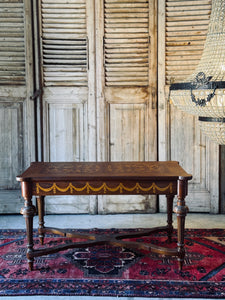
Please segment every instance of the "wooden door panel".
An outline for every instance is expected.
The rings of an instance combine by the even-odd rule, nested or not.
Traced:
[[[64,89],[56,88],[57,89],[52,88],[47,90],[48,94],[45,95],[44,100],[45,106],[46,142],[45,146],[47,159],[49,161],[84,161],[87,155],[85,151],[88,147],[87,134],[87,102],[83,100],[87,97],[87,88],[81,88],[79,95],[74,95],[74,90],[68,87],[66,95]],[[69,214],[74,213],[78,214],[89,213],[95,213],[97,205],[97,196],[69,196],[65,201],[65,197],[60,196],[54,197],[49,196],[46,197],[45,206],[46,213],[51,214],[56,214],[65,213]]]
[[[193,175],[193,177],[189,184],[189,189],[188,196],[186,200],[187,204],[191,211],[202,212],[210,212],[210,194],[209,187],[207,184],[207,155],[206,138],[201,133],[197,125],[197,118],[186,114],[178,110],[175,106],[171,106],[171,113],[170,138],[171,140],[171,160],[179,161],[180,165],[188,172]],[[161,210],[166,211],[166,205],[165,201],[162,201],[161,206]]]
[[[98,211],[100,214],[121,213],[155,213],[156,211],[156,197],[154,196],[149,195],[149,196],[144,195],[134,196],[122,195],[124,196],[99,196],[98,207]]]
[[[24,200],[21,195],[21,189],[19,188],[16,190],[0,190],[0,208],[1,206],[0,214],[19,214],[19,213],[21,209],[24,205]]]
[[[86,213],[92,214],[96,212],[91,210],[91,202],[94,202],[94,206],[96,207],[96,197],[90,196],[69,196],[65,197],[61,196],[56,196],[52,197],[48,195],[45,199],[45,212],[48,214],[88,214]],[[69,198],[65,200],[65,198]]]
[[[83,117],[84,113],[84,109],[83,105],[80,106],[76,104],[65,104],[61,105],[57,104],[48,104],[49,128],[49,161],[83,161],[85,156],[84,151],[84,122]]]
[[[149,129],[147,128],[148,110],[148,106],[146,103],[132,104],[116,104],[116,98],[111,98],[111,102],[109,106],[110,134],[110,161],[142,161],[147,160],[146,157],[148,154],[146,150],[146,145],[149,141],[148,137]],[[156,211],[156,197],[151,195],[147,196],[142,195],[136,196],[99,196],[98,209],[99,213],[103,214],[112,213],[152,213]],[[121,102],[132,102],[132,95],[129,99],[129,92],[124,95],[126,95]],[[135,96],[140,95],[139,101],[145,98],[140,92]],[[152,160],[156,159],[153,152],[152,154]],[[152,126],[152,133],[154,136],[154,126]]]
[[[23,171],[24,162],[23,143],[24,138],[23,125],[23,103],[19,102],[15,103],[9,101],[0,103],[0,133],[1,131],[0,140],[1,149],[0,156],[0,167],[1,171],[0,176],[0,183],[1,189],[17,189],[20,187],[16,181],[16,177],[18,173]]]
[[[24,150],[24,146],[27,142],[27,133],[24,127],[24,123],[28,125],[25,114],[26,101],[18,100],[15,98],[7,97],[4,102],[0,101],[0,150],[0,213],[7,214],[18,214],[23,204],[24,200],[21,195],[20,185],[16,180],[16,176],[24,171],[25,167],[29,165],[29,146]]]
[[[141,161],[145,159],[145,104],[110,104],[110,143],[110,161]]]

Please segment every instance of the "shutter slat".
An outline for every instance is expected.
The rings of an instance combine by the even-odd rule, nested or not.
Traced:
[[[87,86],[87,41],[86,18],[86,0],[42,0],[41,6],[42,18],[42,45],[43,67],[43,76],[45,86]]]
[[[57,28],[62,29],[62,24],[63,24],[63,28],[64,30],[73,29],[73,30],[76,29],[76,30],[81,29],[79,30],[83,29],[85,33],[86,32],[86,28],[85,24],[78,24],[70,23],[66,22],[64,25],[64,23],[60,23],[55,20],[54,22],[50,22],[50,21],[46,24],[47,23],[43,23],[43,28],[48,29],[48,28],[52,28],[57,29]]]
[[[111,50],[110,48],[110,52],[107,48],[105,52],[106,56],[108,54],[120,56],[125,55],[129,55],[133,53],[134,54],[139,56],[140,54],[144,54],[144,53],[148,55],[148,49],[144,48],[140,49],[136,48],[132,48],[128,49],[126,48],[116,49],[112,48]]]
[[[15,26],[14,22],[15,23],[20,24],[20,21],[22,25],[21,19],[16,17],[11,17],[5,18],[4,15],[1,17],[2,14],[0,13],[1,22],[1,26],[5,26],[5,24],[8,22],[8,25],[6,25],[7,26]]]
[[[187,64],[189,60],[197,60],[201,57],[202,53],[202,51],[195,51],[195,55],[193,55],[193,52],[187,52],[187,53],[185,52],[181,53],[177,52],[176,55],[170,55],[170,53],[166,53],[166,54],[168,57],[167,61],[172,60],[176,60],[182,62],[182,65],[186,59],[188,61],[184,63]]]
[[[192,5],[188,3],[188,2],[187,0],[187,4],[186,6],[176,5],[178,6],[171,5],[173,6],[168,6],[166,7],[166,11],[180,11],[184,12],[185,11],[196,11],[196,12],[200,10],[209,10],[211,9],[211,5]],[[178,4],[180,3],[178,2],[177,2]]]
[[[166,17],[167,22],[180,21],[193,21],[193,14],[187,15],[189,14],[186,14],[182,16],[180,14],[178,15],[171,15],[171,17],[168,13],[167,15],[167,19]],[[198,15],[196,11],[196,16],[195,14],[194,18],[196,21],[199,20],[202,22],[206,21],[204,20],[209,20],[210,16],[210,11],[208,11],[206,15],[204,11],[204,19],[202,19],[202,15],[201,14],[200,15],[201,11]],[[203,12],[202,13],[203,15]]]
[[[58,65],[67,64],[73,66],[71,65],[76,65],[80,66],[82,65],[86,65],[86,60],[84,60],[83,63],[81,59],[79,59],[77,60],[69,58],[69,59],[64,58],[63,60],[61,59],[56,59],[58,58],[54,59],[48,58],[45,59],[44,57],[44,65],[48,66],[48,64],[53,64]]]
[[[142,3],[140,4],[144,3],[148,3],[148,0],[136,0],[131,2],[131,0],[122,0],[124,1],[118,0],[112,0],[114,1],[110,0],[105,0],[105,4],[110,3],[111,5],[113,1],[114,5],[115,3],[119,3],[119,5],[120,5],[122,1],[125,5],[125,3],[129,3],[129,4],[134,2],[138,3]]]
[[[140,39],[135,38],[134,42],[133,39],[128,39],[124,37],[125,38],[119,39],[116,38],[112,39],[105,39],[105,47],[109,48],[111,47],[112,49],[114,45],[117,49],[117,46],[115,45],[121,44],[121,47],[126,47],[127,44],[131,44],[131,42],[133,42],[133,46],[140,47],[148,42],[148,38],[138,38]],[[123,44],[125,45],[122,45]]]
[[[1,0],[0,7],[0,68],[0,85],[25,85],[25,59],[24,28],[24,7],[23,0]]]
[[[17,60],[24,61],[24,53],[22,52],[23,53],[17,52],[4,52],[0,51],[0,60]]]
[[[146,13],[139,13],[136,11],[129,13],[112,13],[105,11],[106,12],[104,13],[109,15],[108,19],[110,20],[110,19],[112,20],[124,18],[123,19],[127,18],[126,19],[132,18],[131,19],[134,21],[139,18],[148,19],[148,15],[147,11]],[[135,14],[137,15],[134,15]]]
[[[52,13],[54,13],[58,11],[61,11],[69,13],[69,11],[73,12],[77,13],[77,11],[83,11],[85,14],[85,5],[83,1],[83,5],[78,3],[73,2],[67,3],[68,2],[62,3],[64,2],[56,3],[55,2],[49,3],[44,3],[43,1],[42,8],[43,8],[43,12],[48,11],[52,11]],[[67,9],[68,11],[66,11]]]
[[[22,12],[23,3],[22,2],[20,3],[16,2],[18,1],[13,1],[11,4],[10,2],[6,3],[7,2],[0,3],[0,7],[1,11],[7,11],[12,10],[17,11],[18,8],[21,9]]]
[[[192,51],[196,51],[196,52],[200,50],[201,51],[202,51],[204,47],[204,43],[203,45],[194,45],[190,43],[189,45],[185,45],[185,43],[183,43],[183,45],[174,46],[172,45],[167,47],[168,55],[172,53],[180,53],[178,52],[186,53],[190,53],[190,54],[194,52]]]
[[[129,29],[134,28],[138,29],[139,27],[142,28],[148,28],[148,22],[146,22],[147,20],[144,22],[145,21],[141,22],[137,23],[139,22],[137,22],[134,24],[127,22],[123,22],[123,29],[125,28],[129,30]],[[119,30],[121,28],[118,28],[118,24],[116,23],[111,23],[105,22],[105,29],[109,29],[114,30],[115,27],[115,30]]]
[[[76,51],[76,53],[74,53],[74,49],[73,49],[69,51],[67,49],[66,53],[64,49],[62,50],[57,50],[59,49],[55,50],[49,49],[45,51],[44,52],[45,56],[50,55],[48,56],[53,55],[54,55],[55,58],[57,54],[58,57],[64,57],[66,55],[72,57],[78,57],[78,55],[82,55],[86,57],[86,51]]]
[[[112,87],[117,86],[117,87],[130,86],[134,87],[139,86],[143,86],[143,80],[139,81],[131,80],[133,81],[123,81],[119,80],[119,77],[117,82],[111,82],[107,81],[106,83],[108,87]]]
[[[126,28],[126,32],[131,36],[128,37],[134,37],[138,34],[142,33],[146,33],[147,38],[148,36],[148,31],[149,31],[147,26],[147,24],[145,29],[143,26],[141,28],[137,27],[133,28],[129,27],[130,28]],[[107,28],[106,26],[105,32],[107,36],[110,36],[110,34],[116,34],[117,32],[117,37],[118,35],[123,33],[123,37],[124,35],[124,28]]]
[[[170,84],[171,81],[174,82],[184,79],[193,72],[198,63],[203,51],[208,27],[211,9],[211,0],[196,0],[176,1],[166,0],[166,73],[166,84]]]
[[[60,18],[60,20],[58,20],[59,24],[65,22],[67,22],[67,17],[68,18],[70,17],[71,20],[68,20],[68,22],[72,22],[70,21],[73,20],[74,23],[74,18],[78,18],[80,22],[84,22],[85,24],[85,20],[83,18],[79,18],[79,15],[76,13],[68,12],[68,14],[64,14],[64,15],[59,12],[60,13],[50,14],[52,13],[48,14],[44,14],[44,13],[42,14],[43,18],[43,22],[50,22],[55,19]],[[85,14],[83,14],[83,17],[85,17]]]
[[[127,67],[112,67],[114,66],[107,68],[106,67],[106,72],[117,72],[118,70],[122,73],[128,72],[132,72],[130,73],[135,72],[137,71],[138,73],[138,69],[137,67],[139,66],[135,65],[137,66],[129,67],[129,71],[128,71]],[[145,74],[148,70],[148,66],[146,66],[145,68],[143,64],[140,69],[140,73],[141,72]]]
[[[128,9],[132,7],[133,8],[139,8],[148,7],[148,1],[144,0],[146,1],[132,1],[134,2],[128,1],[123,1],[123,4],[121,8],[121,1],[105,1],[105,5],[106,9],[108,7],[112,9],[118,9],[123,10],[128,8]]]
[[[136,15],[136,17],[140,17],[147,18],[148,14],[148,7],[144,8],[137,8],[139,9],[132,7],[134,6],[129,5],[129,7],[124,9],[123,8],[113,9],[109,9],[105,8],[105,12],[106,14],[110,14],[110,18],[129,18],[133,18],[134,16],[134,12]],[[131,11],[130,11],[131,7],[133,8],[131,13]]]
[[[168,28],[171,27],[181,26],[182,28],[191,27],[189,26],[193,27],[193,19],[191,19],[188,21],[184,20],[184,21],[179,20],[177,21],[172,21],[171,19],[166,21],[168,21]],[[196,28],[199,24],[201,27],[205,27],[205,25],[208,26],[209,19],[200,20],[196,20],[196,18],[194,22]]]
[[[80,47],[81,45],[86,47],[86,39],[84,40],[80,39],[82,40],[67,40],[63,41],[63,45],[62,45],[62,41],[58,40],[50,40],[46,39],[45,41],[44,39],[44,45],[49,46],[53,45],[52,46],[56,45],[60,47],[63,46],[64,44],[66,48],[71,46],[74,47]]]
[[[146,18],[133,18],[135,17],[126,18],[122,19],[118,17],[118,18],[109,19],[105,19],[105,26],[107,26],[107,24],[110,24],[110,27],[112,22],[113,24],[112,23],[112,27],[114,23],[115,25],[115,26],[119,24],[122,24],[126,26],[127,23],[133,24],[140,23],[146,24],[147,23],[148,25],[148,18],[146,15]]]
[[[46,0],[42,3],[45,4],[52,4],[50,3],[54,4],[56,3],[60,5],[60,4],[65,3],[75,4],[73,3],[77,4],[83,4],[86,2],[83,0],[75,0],[77,1],[71,0],[67,0],[66,2],[62,2],[62,0]]]
[[[177,41],[177,34],[174,38],[174,36],[168,36],[167,34],[166,41],[168,44],[169,47],[170,43],[177,43],[175,44],[183,43],[183,41],[187,42],[187,38],[184,36],[179,36],[179,41]],[[197,41],[200,43],[204,43],[205,39],[205,34],[198,34],[200,35],[192,36],[192,43],[196,43],[194,42]]]
[[[192,31],[196,31],[196,32],[204,30],[206,32],[208,30],[208,26],[207,24],[203,25],[198,25],[200,26],[196,25],[197,26],[193,25],[195,21],[193,19],[193,24],[189,26],[179,26],[179,24],[176,25],[178,26],[173,27],[168,25],[167,27],[167,31],[168,33],[171,32],[175,31],[178,32],[180,31],[184,36],[185,32],[191,36]]]
[[[193,5],[208,5],[206,4],[210,5],[211,3],[211,1],[209,0],[182,0],[184,1],[180,0],[167,0],[167,6],[181,6],[190,5],[188,6]]]
[[[170,31],[166,32],[166,38],[168,37],[172,37],[176,40],[177,36],[179,41],[181,39],[184,39],[191,41],[189,40],[195,39],[202,36],[204,39],[205,40],[207,32],[208,26],[205,30],[193,31],[192,30],[186,31]]]
[[[2,5],[4,3],[13,3],[14,4],[19,3],[23,3],[23,0],[1,0]]]

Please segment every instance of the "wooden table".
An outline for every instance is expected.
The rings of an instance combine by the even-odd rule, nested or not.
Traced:
[[[54,162],[50,163],[46,162],[33,162],[30,166],[24,173],[17,177],[17,180],[21,182],[22,195],[26,201],[21,211],[26,221],[27,245],[27,257],[30,271],[33,269],[34,258],[64,250],[79,247],[79,248],[103,244],[107,244],[131,248],[148,250],[160,254],[178,257],[179,268],[182,269],[185,254],[184,243],[184,235],[185,217],[188,209],[184,202],[188,191],[188,181],[193,177],[188,174],[180,167],[178,162],[172,161],[166,162]],[[92,234],[73,234],[60,229],[44,227],[44,197],[50,195],[105,195],[103,194],[116,195],[132,195],[143,194],[166,195],[167,201],[167,225],[162,227],[157,227],[136,233],[123,234],[119,234],[111,236],[100,236]],[[33,249],[33,218],[36,213],[36,209],[32,202],[33,195],[37,197],[39,221],[39,226],[38,231],[41,244],[44,244],[44,236],[46,232],[50,232],[60,234],[66,237],[79,237],[86,238],[86,242],[72,243],[53,247],[46,249]],[[151,234],[152,232],[166,230],[170,242],[173,229],[172,221],[173,201],[175,195],[177,195],[177,205],[174,210],[177,216],[177,247],[172,249],[146,243],[124,241],[125,238],[137,237]]]

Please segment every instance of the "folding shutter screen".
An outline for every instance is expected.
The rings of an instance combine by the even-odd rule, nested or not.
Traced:
[[[105,14],[104,18],[105,22],[105,38],[104,42],[105,64],[105,74],[106,86],[148,86],[149,70],[149,0],[137,0],[131,1],[123,0],[117,1],[105,0],[105,6],[104,10]]]
[[[87,50],[86,16],[86,0],[41,0],[42,32],[43,73],[44,86],[87,86],[87,69],[88,65]]]
[[[175,1],[167,0],[166,3],[166,84],[170,84],[171,81],[178,81],[190,74],[195,68],[198,63],[202,53],[207,32],[211,10],[211,0],[195,0]]]
[[[0,24],[1,22],[0,31],[0,85],[25,85],[25,56],[24,33],[24,5],[23,0],[0,0]]]

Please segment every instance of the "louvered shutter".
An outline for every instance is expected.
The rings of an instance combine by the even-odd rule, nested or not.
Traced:
[[[166,84],[168,84],[172,81],[179,81],[191,74],[198,63],[202,53],[207,32],[211,10],[211,0],[197,0],[175,1],[167,0],[166,3]]]
[[[148,86],[149,78],[149,5],[148,0],[136,0],[132,1],[122,0],[105,0],[104,15],[104,25],[105,31],[104,35],[105,75],[106,86]]]
[[[41,74],[43,113],[43,156],[45,161],[75,161],[94,160],[96,151],[96,119],[95,106],[96,102],[95,93],[96,84],[95,75],[95,17],[95,1],[91,0],[37,0],[39,4],[40,55],[41,59],[40,64]],[[47,213],[87,213],[96,211],[97,203],[95,196],[73,196],[69,197],[57,197],[57,204],[54,197],[47,197],[46,202],[46,209]]]
[[[32,14],[32,2],[29,0],[0,0],[0,213],[7,214],[14,213],[18,214],[23,204],[24,200],[21,196],[20,186],[16,180],[16,176],[22,172],[35,158],[35,154],[34,111],[34,101],[30,101],[30,96],[34,94],[33,77],[34,68],[33,63],[32,22],[31,18]]]
[[[0,85],[25,85],[25,57],[24,34],[24,5],[23,0],[1,0],[0,3],[0,68]]]
[[[188,187],[188,196],[186,199],[186,203],[189,208],[190,212],[207,212],[218,213],[218,208],[219,191],[218,184],[218,147],[215,143],[210,143],[201,133],[197,125],[197,118],[189,114],[183,113],[174,106],[167,103],[168,94],[165,95],[165,82],[168,88],[171,81],[180,81],[190,75],[196,67],[201,57],[204,46],[207,33],[211,10],[211,1],[207,0],[188,0],[184,1],[178,0],[159,0],[160,5],[159,9],[163,17],[159,22],[159,47],[160,51],[159,56],[159,60],[165,59],[165,70],[163,63],[159,67],[158,88],[159,86],[158,101],[158,124],[159,160],[174,160],[179,161],[180,165],[188,172],[192,174],[193,178]],[[166,211],[166,204],[164,199],[160,199],[159,207],[160,211]],[[164,47],[160,49],[160,45],[165,45],[165,56],[164,55]],[[213,183],[208,179],[209,175],[213,179]]]
[[[97,91],[97,107],[101,109],[97,113],[99,126],[98,128],[97,141],[99,160],[120,161],[157,160],[157,147],[156,140],[157,136],[156,117],[156,87],[157,79],[156,75],[157,59],[157,53],[156,49],[157,45],[156,29],[157,11],[157,0],[103,0],[101,5],[102,13],[95,19],[105,20],[100,24],[97,33],[101,31],[104,43],[103,51],[97,57],[103,56],[102,68],[101,69],[96,66],[99,77],[96,85],[102,89]],[[114,196],[106,195],[104,196],[98,196],[98,210],[100,214],[111,213],[138,213],[154,212],[156,209],[156,197],[141,195],[129,197],[123,196]]]
[[[86,0],[41,0],[42,32],[42,44],[43,66],[43,80],[45,86],[87,86],[87,68],[88,64],[87,59],[87,43],[86,20]]]

